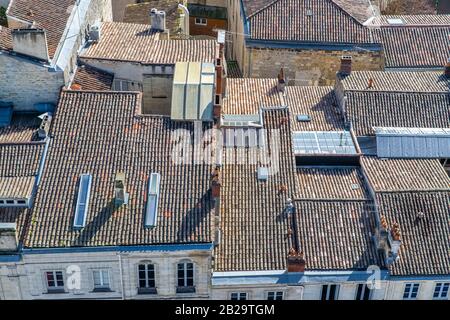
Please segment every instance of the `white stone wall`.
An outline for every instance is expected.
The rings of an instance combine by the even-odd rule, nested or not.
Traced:
[[[33,62],[29,59],[11,55],[0,51],[0,101],[8,102],[12,102],[16,111],[33,111],[33,105],[37,103],[57,103],[61,87],[64,85],[64,77],[63,72],[55,72],[39,63]]]
[[[164,252],[160,251],[148,252],[103,252],[51,254],[25,254],[21,262],[16,264],[0,264],[0,299],[123,299],[188,299],[192,298],[199,299],[210,299],[210,278],[211,252],[207,250],[198,251],[197,250],[185,251]],[[138,295],[138,279],[137,272],[138,264],[143,261],[155,264],[155,276],[158,295]],[[196,293],[176,294],[177,276],[177,263],[187,260],[194,262],[194,282],[196,289]],[[66,293],[47,293],[45,271],[63,271]],[[104,269],[109,270],[111,288],[112,292],[93,292],[93,270]],[[76,266],[80,271],[81,286],[79,290],[69,289],[68,285],[71,275],[67,271],[70,266]]]

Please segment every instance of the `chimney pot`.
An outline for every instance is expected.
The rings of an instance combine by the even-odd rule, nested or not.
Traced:
[[[306,262],[304,258],[304,254],[302,250],[298,255],[295,249],[291,248],[287,260],[288,272],[304,272],[305,270]]]
[[[444,74],[446,78],[450,78],[450,59],[449,57],[445,66]]]
[[[340,71],[339,71],[341,75],[350,75],[352,71],[352,56],[342,56],[341,59]]]

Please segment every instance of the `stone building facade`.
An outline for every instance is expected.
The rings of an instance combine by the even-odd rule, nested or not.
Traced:
[[[36,57],[17,54],[13,47],[0,49],[0,101],[13,104],[15,111],[36,111],[36,105],[43,104],[56,105],[61,88],[68,85],[73,77],[77,60],[77,54],[80,47],[86,40],[89,27],[101,21],[108,21],[112,20],[111,4],[110,0],[82,0],[77,7],[73,7],[59,41],[48,43],[49,51],[49,57],[48,61]],[[9,29],[22,28],[29,28],[29,26],[7,13]],[[45,11],[45,5],[36,3],[41,9]],[[65,17],[55,17],[56,21]],[[59,28],[56,23],[55,29]]]

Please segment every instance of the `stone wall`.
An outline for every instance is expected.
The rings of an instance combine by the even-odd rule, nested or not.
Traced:
[[[257,49],[253,48],[249,50],[249,69],[244,68],[244,75],[248,77],[265,78],[273,78],[277,76],[281,67],[285,67],[287,77],[291,84],[302,85],[331,85],[335,83],[336,74],[340,66],[340,60],[343,55],[351,55],[353,58],[353,70],[384,70],[384,60],[382,52],[362,52],[340,51],[308,50],[266,49]]]
[[[37,62],[34,62],[28,59],[2,52],[0,52],[0,101],[13,103],[15,111],[34,111],[33,105],[39,103],[57,103],[61,87],[64,86],[64,76],[62,71],[52,71],[52,69],[48,68]]]
[[[52,254],[25,254],[22,261],[18,263],[0,264],[0,299],[23,299],[27,300],[38,299],[156,299],[168,299],[172,298],[185,299],[193,298],[198,299],[205,299],[210,298],[210,281],[211,251],[207,250],[178,250],[180,251],[119,252],[115,251],[109,252],[79,252]],[[137,272],[139,262],[152,262],[155,266],[155,276],[157,291],[157,295],[138,295],[138,277]],[[187,260],[194,263],[194,282],[196,293],[176,294],[177,278],[177,263]],[[65,293],[48,293],[45,275],[45,271],[62,271],[65,285]],[[109,270],[111,292],[93,292],[93,271],[101,269]],[[79,270],[80,288],[69,288],[68,283],[73,274],[71,270]]]

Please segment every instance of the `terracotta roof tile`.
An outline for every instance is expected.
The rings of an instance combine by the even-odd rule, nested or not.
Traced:
[[[395,276],[400,275],[414,276],[421,275],[448,275],[450,272],[450,222],[450,191],[445,192],[413,192],[391,193],[381,193],[377,194],[377,201],[379,208],[379,212],[386,217],[387,221],[390,226],[394,223],[398,223],[400,228],[402,245],[400,249],[399,260],[394,263],[391,268],[391,274]]]
[[[47,33],[48,48],[50,58],[53,58],[54,55],[60,42],[71,12],[71,6],[75,5],[75,0],[13,0],[11,3],[7,13],[8,15],[30,23],[35,22],[35,27],[45,29]]]
[[[131,61],[146,64],[173,64],[184,61],[195,62],[214,62],[218,48],[218,46],[215,40],[159,40],[159,34],[151,30],[149,25],[110,22],[102,23],[101,38],[97,43],[93,43],[82,52],[81,57],[83,58],[127,61]]]
[[[375,157],[362,157],[361,162],[363,168],[367,175],[369,183],[376,192],[391,192],[414,191],[437,191],[448,190],[450,187],[450,180],[439,160],[433,159],[382,159]]]
[[[38,114],[13,114],[13,116],[10,125],[5,127],[0,127],[0,143],[20,143],[34,141],[40,140],[37,135],[37,130],[41,124],[42,120],[38,118]]]
[[[82,65],[77,68],[74,78],[72,82],[72,90],[74,85],[77,85],[81,87],[80,89],[83,90],[106,91],[111,90],[113,82],[114,77],[113,75],[95,68],[86,65]]]
[[[141,93],[65,91],[61,96],[52,129],[52,140],[49,147],[43,176],[32,211],[33,222],[25,241],[25,247],[103,246],[116,245],[141,245],[146,244],[211,242],[213,225],[212,213],[213,209],[209,181],[212,168],[208,165],[197,165],[192,162],[182,165],[172,163],[172,132],[179,129],[193,130],[193,124],[174,122],[165,117],[141,116],[135,112],[140,109]],[[93,177],[90,205],[88,209],[86,226],[81,230],[73,230],[73,223],[79,176],[89,172]],[[161,173],[161,180],[157,227],[150,229],[144,228],[143,214],[146,204],[146,195],[149,175],[154,172]],[[114,204],[114,179],[117,172],[125,172],[128,191],[130,195],[129,203],[117,209]]]
[[[0,49],[7,50],[12,50],[12,40],[11,29],[1,26],[0,27]]]

